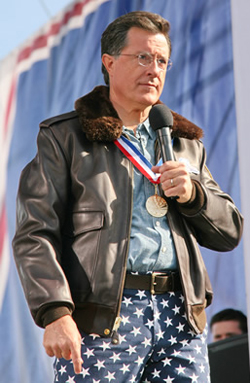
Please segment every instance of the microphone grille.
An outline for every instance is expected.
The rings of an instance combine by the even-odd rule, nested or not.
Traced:
[[[149,113],[149,120],[151,127],[155,130],[165,127],[173,126],[173,116],[170,110],[166,105],[162,104],[157,104],[152,107]]]

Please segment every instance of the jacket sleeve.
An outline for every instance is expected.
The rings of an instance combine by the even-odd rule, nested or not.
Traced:
[[[213,178],[206,165],[206,152],[202,143],[197,141],[199,147],[200,159],[200,172],[199,177],[194,177],[193,181],[194,183],[196,192],[195,197],[190,203],[182,204],[178,204],[178,208],[188,225],[191,229],[200,245],[216,251],[230,251],[238,245],[242,235],[243,227],[243,218],[230,196],[222,191],[219,186]]]
[[[36,323],[40,326],[44,327],[44,312],[54,306],[59,317],[73,311],[74,307],[69,287],[60,263],[62,245],[60,233],[64,223],[70,185],[69,176],[69,166],[63,152],[54,137],[52,131],[48,128],[40,130],[38,137],[38,151],[36,157],[26,166],[21,175],[17,199],[16,231],[13,241],[13,252],[20,278],[31,313]]]

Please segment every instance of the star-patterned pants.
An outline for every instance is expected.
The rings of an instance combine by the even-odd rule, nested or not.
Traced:
[[[89,335],[82,333],[82,354],[83,364],[82,371],[78,376],[74,373],[72,361],[68,361],[64,359],[56,359],[54,364],[55,376],[54,382],[65,383],[102,383],[106,382],[127,383],[139,382],[144,383],[150,382],[183,383],[187,382],[198,383],[210,382],[206,338],[207,330],[201,335],[195,335],[187,323],[182,296],[181,292],[172,292],[159,295],[151,295],[149,291],[125,289],[120,314],[122,321],[118,330],[120,343],[116,345],[111,343],[111,339],[102,338],[94,334]]]

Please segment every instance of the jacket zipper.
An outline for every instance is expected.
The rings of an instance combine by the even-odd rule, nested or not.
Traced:
[[[118,331],[122,318],[119,316],[121,307],[123,293],[125,282],[126,275],[126,271],[124,271],[122,276],[122,280],[120,285],[121,287],[120,295],[117,308],[116,317],[113,328],[112,327],[111,338],[111,342],[114,344],[119,344],[119,338]],[[130,219],[128,237],[128,242],[129,244],[129,240],[131,231],[132,217],[133,197],[133,191],[134,173],[133,171],[134,167],[132,163],[128,160],[129,162],[129,167],[132,180],[131,195]],[[125,266],[126,266],[127,261],[128,257],[128,251],[129,247],[127,244],[127,248],[126,255],[124,261],[124,269],[126,270]]]

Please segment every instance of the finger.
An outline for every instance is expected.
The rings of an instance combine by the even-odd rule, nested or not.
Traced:
[[[70,360],[71,358],[71,353],[70,349],[65,349],[67,350],[63,350],[62,353],[62,357],[67,360]]]
[[[175,183],[174,178],[172,178],[168,181],[170,182],[169,188],[170,186],[170,188],[175,186]]]
[[[53,352],[52,348],[48,347],[46,348],[45,349],[45,350],[48,356],[51,357],[55,356],[54,352]]]
[[[76,360],[75,358],[74,362],[72,358],[75,373],[78,374],[80,374],[82,370],[82,366],[83,362],[82,358],[77,358]]]
[[[160,166],[154,166],[150,169],[155,173],[160,173]]]
[[[177,180],[179,179],[175,178],[171,177],[173,178],[168,178],[164,180],[161,182],[163,191],[167,191],[171,192],[173,190],[171,189],[176,189],[178,186],[179,181]]]
[[[55,357],[59,359],[63,358],[66,359],[64,355],[64,353],[60,346],[59,345],[55,345],[53,350]]]
[[[81,357],[73,360],[72,358],[72,360],[73,364],[75,373],[78,374],[80,374],[81,373],[83,361]]]
[[[173,170],[179,167],[179,162],[175,161],[167,161],[159,165],[152,166],[151,170],[156,173],[161,173],[165,171],[169,171],[170,169],[174,169]]]
[[[79,344],[79,347],[77,346],[73,348],[72,348],[71,352],[72,360],[74,368],[74,370],[76,374],[80,374],[81,373],[83,361],[81,357],[81,347]]]

